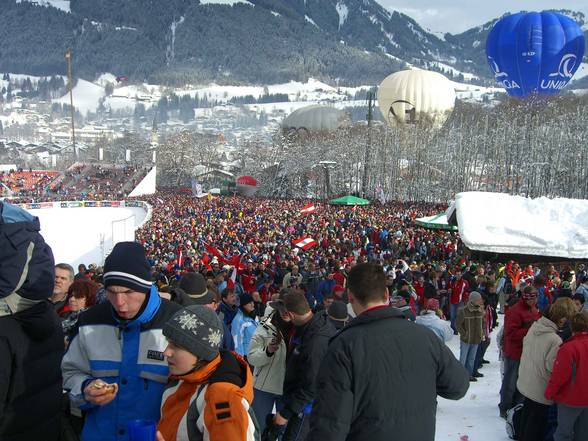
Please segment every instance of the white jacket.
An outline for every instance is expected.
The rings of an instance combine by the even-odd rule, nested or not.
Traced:
[[[454,334],[449,322],[443,320],[436,315],[434,311],[429,311],[424,314],[416,317],[416,323],[423,326],[428,328],[434,332],[443,342],[447,342],[452,339]]]
[[[536,402],[550,406],[553,402],[545,398],[544,393],[550,378],[557,353],[562,342],[561,338],[557,334],[558,329],[557,325],[545,317],[541,317],[539,320],[533,323],[523,340],[523,349],[519,369],[519,374],[517,384],[517,389],[526,397]]]
[[[267,356],[266,349],[271,341],[279,332],[271,322],[271,315],[262,321],[257,327],[251,339],[247,355],[247,360],[254,368],[254,389],[279,395],[283,395],[283,386],[286,368],[286,354],[287,350],[285,341],[288,336],[283,336],[282,340],[278,349],[272,356]]]

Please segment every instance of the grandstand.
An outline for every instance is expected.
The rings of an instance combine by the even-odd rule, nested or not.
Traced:
[[[0,197],[6,197],[42,199],[47,198],[68,198],[85,199],[124,198],[139,184],[149,171],[150,167],[142,167],[85,163],[77,162],[62,173],[57,171],[35,170],[12,170],[0,172]]]
[[[4,196],[31,197],[38,197],[44,195],[52,182],[59,176],[59,172],[55,171],[35,170],[23,171],[25,170],[15,170],[6,172],[0,172],[0,195]]]

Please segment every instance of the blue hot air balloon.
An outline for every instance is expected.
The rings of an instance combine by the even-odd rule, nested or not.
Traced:
[[[565,87],[581,64],[585,47],[584,35],[579,25],[572,19],[559,13],[545,11],[526,13],[522,12],[504,17],[497,22],[489,33],[486,44],[487,59],[496,79],[506,90],[510,96],[523,97],[533,94],[555,94]]]

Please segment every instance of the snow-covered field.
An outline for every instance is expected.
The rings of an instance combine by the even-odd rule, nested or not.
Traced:
[[[56,263],[61,262],[69,263],[76,268],[78,264],[83,263],[87,265],[91,263],[102,264],[105,256],[112,248],[113,235],[119,239],[133,240],[135,237],[129,237],[129,231],[124,231],[124,225],[119,222],[113,226],[113,222],[122,220],[134,216],[134,226],[140,225],[148,214],[143,208],[129,207],[108,208],[104,207],[89,207],[87,208],[64,208],[32,209],[27,211],[40,218],[41,233],[52,249]]]
[[[367,85],[356,87],[335,87],[311,78],[306,82],[291,81],[286,83],[263,86],[237,86],[212,84],[187,86],[173,91],[180,97],[186,95],[214,100],[220,103],[228,103],[231,98],[249,96],[260,98],[266,93],[288,95],[289,101],[282,103],[273,103],[252,108],[295,110],[303,105],[322,103],[336,103],[343,107],[358,104],[348,101],[348,95],[354,96],[358,92],[366,92],[372,87]],[[113,74],[103,74],[94,82],[79,79],[73,91],[75,107],[82,113],[95,112],[99,105],[100,100],[104,100],[105,107],[114,110],[133,110],[139,101],[147,108],[157,104],[158,100],[164,95],[164,87],[145,83],[136,85],[117,84]],[[459,99],[472,100],[480,100],[484,94],[500,92],[505,90],[495,87],[491,88],[453,82]],[[108,82],[115,85],[113,95],[106,98],[104,88]],[[69,93],[53,102],[69,104]]]
[[[500,365],[498,358],[498,350],[495,340],[498,331],[498,327],[491,335],[492,340],[485,357],[490,363],[483,366],[481,371],[485,376],[470,384],[470,388],[465,397],[458,401],[446,400],[442,398],[438,398],[437,424],[435,441],[461,441],[461,436],[468,435],[468,441],[504,441],[509,440],[505,427],[505,421],[499,417],[498,405],[501,382]],[[455,335],[448,345],[455,355],[459,359],[459,337]],[[504,320],[504,316],[499,314],[499,321]]]

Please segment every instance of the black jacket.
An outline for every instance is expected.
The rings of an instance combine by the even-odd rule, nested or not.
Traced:
[[[35,440],[58,441],[60,433],[60,405],[62,394],[62,382],[60,365],[64,350],[64,340],[60,321],[51,304],[47,300],[18,313],[0,318],[0,441],[31,441]]]
[[[433,441],[435,436],[436,401],[437,395],[450,399],[461,399],[469,388],[469,375],[441,340],[429,329],[406,320],[400,313],[389,307],[385,307],[365,312],[353,320],[332,339],[318,375],[315,405],[311,417],[311,433],[307,440],[318,441],[365,441]]]
[[[304,407],[315,400],[316,379],[321,362],[327,351],[329,340],[337,332],[328,318],[325,312],[314,315],[310,322],[303,327],[298,329],[291,343],[287,359],[284,383],[283,398],[284,408],[279,412],[284,418],[288,419],[303,412]]]

